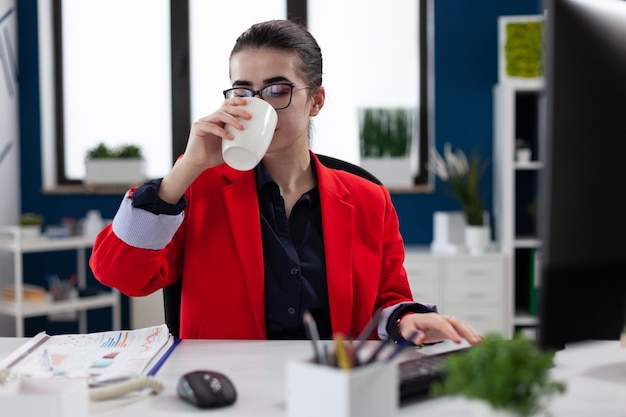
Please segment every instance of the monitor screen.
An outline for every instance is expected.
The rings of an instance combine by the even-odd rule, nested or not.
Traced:
[[[618,340],[625,323],[626,295],[626,0],[551,0],[546,3],[545,44],[545,107],[540,124],[544,148],[542,153],[545,166],[540,183],[539,226],[542,248],[538,343],[546,348],[561,349],[568,343],[586,340]]]

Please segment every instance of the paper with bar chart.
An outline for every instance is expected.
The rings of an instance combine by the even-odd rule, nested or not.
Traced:
[[[27,377],[42,378],[56,377],[87,378],[98,380],[114,378],[130,378],[146,375],[173,342],[173,338],[165,325],[132,330],[111,331],[83,334],[67,334],[50,336],[42,332],[36,336],[0,363],[0,368],[9,368],[11,372]]]

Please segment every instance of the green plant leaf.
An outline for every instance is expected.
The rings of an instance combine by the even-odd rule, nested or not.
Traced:
[[[566,386],[564,382],[550,380],[549,370],[553,365],[554,351],[540,350],[533,341],[520,333],[510,340],[497,333],[487,333],[482,344],[473,347],[466,352],[450,356],[443,365],[444,377],[443,381],[434,385],[430,391],[433,396],[447,395],[460,396],[485,401],[496,409],[506,409],[521,417],[529,417],[544,409],[547,405],[547,399],[555,395],[565,392]]]
[[[115,148],[111,148],[101,141],[97,146],[88,150],[86,156],[87,160],[94,159],[102,159],[125,158],[130,158],[141,159],[143,158],[140,146],[130,144],[126,145],[122,145]]]

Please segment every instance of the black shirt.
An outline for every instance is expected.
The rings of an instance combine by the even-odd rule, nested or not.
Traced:
[[[262,239],[264,256],[265,290],[265,316],[267,339],[303,339],[307,338],[302,321],[303,312],[310,311],[316,321],[320,337],[329,339],[332,335],[325,266],[324,246],[319,191],[317,186],[302,195],[293,208],[287,219],[285,205],[278,186],[261,163],[255,168],[259,203]]]

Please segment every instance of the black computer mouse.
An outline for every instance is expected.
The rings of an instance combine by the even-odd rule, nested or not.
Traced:
[[[180,377],[177,386],[177,392],[179,397],[197,407],[202,408],[215,408],[227,406],[232,404],[236,401],[237,393],[233,383],[226,375],[215,371],[203,370],[196,370],[185,374]]]

